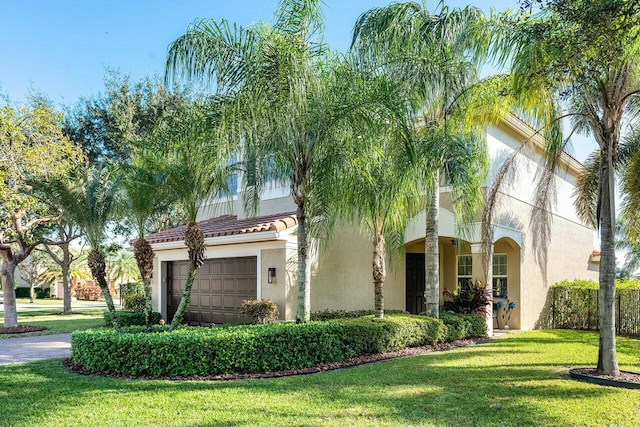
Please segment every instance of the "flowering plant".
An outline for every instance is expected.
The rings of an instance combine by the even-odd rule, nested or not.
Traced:
[[[508,327],[508,323],[510,319],[512,311],[516,306],[516,302],[508,300],[508,295],[507,291],[503,291],[500,297],[506,300],[506,302],[499,300],[494,305],[494,310],[496,311],[498,319],[502,318],[502,328]],[[498,320],[498,327],[500,327],[500,323]]]

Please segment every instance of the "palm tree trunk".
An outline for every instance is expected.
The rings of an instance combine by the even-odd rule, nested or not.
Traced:
[[[178,307],[174,315],[170,326],[170,330],[174,330],[182,323],[185,309],[190,303],[190,296],[192,288],[198,268],[193,262],[191,262],[187,278],[181,299]]]
[[[2,273],[1,271],[3,291],[4,323],[4,327],[18,327],[17,314],[17,308],[15,296],[15,275],[16,263],[12,260],[10,260],[3,252]]]
[[[304,200],[298,202],[296,215],[298,223],[297,235],[298,251],[298,272],[297,276],[298,298],[298,302],[296,316],[296,323],[307,323],[310,319],[310,266],[308,258],[308,245],[306,223],[306,215],[304,211]]]
[[[438,224],[439,202],[439,174],[436,170],[431,185],[431,192],[429,195],[429,202],[426,207],[425,247],[425,290],[426,314],[429,316],[439,318],[439,263],[438,240]]]
[[[198,270],[204,264],[204,234],[196,222],[190,222],[185,233],[185,243],[188,248],[188,254],[190,262],[190,266],[188,275],[180,302],[171,322],[170,330],[173,330],[182,323],[185,309],[190,303],[190,296],[194,280]]]
[[[611,151],[601,149],[600,190],[600,199],[601,203],[600,214],[601,261],[599,271],[599,287],[600,291],[599,304],[600,336],[597,372],[600,374],[618,376],[619,372],[616,352],[615,307],[615,221],[614,171]]]
[[[143,236],[138,239],[134,245],[134,255],[143,281],[145,296],[145,321],[147,329],[151,331],[152,305],[152,298],[151,279],[153,271],[153,263],[154,253],[150,245]]]
[[[386,254],[385,241],[381,231],[380,227],[376,227],[373,243],[373,275],[374,289],[375,305],[374,305],[376,317],[382,319],[384,316],[384,304],[383,287],[386,276],[386,265],[385,258]]]
[[[115,308],[106,278],[106,262],[104,256],[97,249],[92,249],[88,256],[88,264],[93,277],[101,288],[104,297],[109,311],[114,314],[114,325],[116,325]]]

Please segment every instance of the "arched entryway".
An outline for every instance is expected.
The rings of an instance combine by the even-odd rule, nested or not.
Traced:
[[[506,323],[508,328],[516,329],[520,329],[521,281],[521,249],[516,241],[508,237],[502,237],[494,242],[494,247],[492,265],[492,274],[494,303],[494,328],[504,328]],[[512,310],[508,308],[510,302],[516,304]]]

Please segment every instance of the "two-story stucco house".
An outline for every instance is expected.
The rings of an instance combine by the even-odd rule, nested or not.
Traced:
[[[486,135],[491,164],[487,190],[501,164],[527,140],[532,140],[519,156],[515,176],[500,194],[493,226],[492,284],[496,292],[508,291],[509,299],[516,303],[508,326],[518,329],[533,329],[543,309],[549,288],[553,283],[565,279],[581,278],[597,280],[598,265],[592,262],[594,231],[579,220],[573,206],[575,179],[582,165],[567,154],[556,176],[557,202],[552,211],[551,239],[547,248],[547,263],[543,267],[536,261],[530,224],[536,176],[543,163],[543,142],[530,127],[514,116],[510,116],[499,125],[487,127]],[[237,321],[242,300],[254,298],[269,298],[278,304],[281,320],[295,320],[297,293],[295,276],[297,250],[295,207],[287,187],[275,186],[262,195],[258,217],[250,218],[243,215],[240,188],[235,192],[232,213],[215,216],[213,206],[206,206],[199,215],[205,236],[207,261],[198,274],[185,318],[192,322],[213,323]],[[311,286],[311,311],[327,309],[355,310],[373,308],[374,301],[371,268],[371,245],[355,225],[346,224],[336,229],[327,249],[315,255]],[[450,189],[444,184],[440,189],[439,242],[441,296],[445,289],[453,291],[460,280],[481,280],[484,276],[480,222],[473,224],[466,240],[457,235],[452,211]],[[424,307],[424,212],[413,218],[405,233],[404,255],[401,261],[390,267],[385,284],[385,308],[420,313]],[[154,307],[170,318],[177,307],[188,270],[187,251],[183,241],[184,226],[147,236],[156,254],[153,281]]]

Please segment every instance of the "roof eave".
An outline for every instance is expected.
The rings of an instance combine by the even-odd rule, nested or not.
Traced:
[[[286,241],[293,232],[297,229],[297,224],[279,232],[277,231],[267,231],[247,233],[210,237],[204,239],[205,246],[216,246],[237,244],[261,242],[266,241],[281,240]],[[161,251],[175,249],[185,249],[184,239],[174,241],[151,243],[151,246],[154,251]]]

